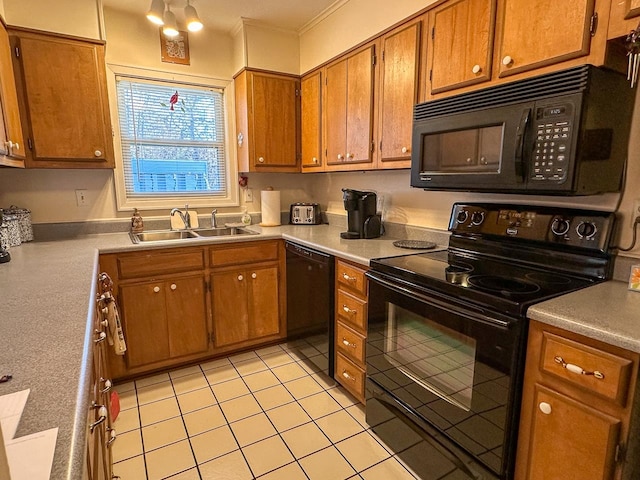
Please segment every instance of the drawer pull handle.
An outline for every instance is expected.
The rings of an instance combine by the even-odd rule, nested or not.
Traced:
[[[106,332],[103,332],[96,330],[95,333],[98,334],[98,338],[94,339],[94,343],[97,344],[98,344],[106,340],[107,336]]]
[[[351,375],[345,370],[343,370],[342,375],[344,378],[355,382],[355,377]]]
[[[106,420],[107,416],[107,409],[104,405],[98,406],[97,405],[93,408],[98,408],[98,412],[99,418],[94,422],[90,424],[90,432],[93,433],[94,429]]]
[[[548,415],[552,412],[552,408],[550,404],[546,402],[542,402],[539,404],[539,408],[542,413],[546,415]]]
[[[352,277],[347,274],[348,273],[343,273],[342,276],[345,281],[350,282],[354,282],[356,281],[356,277]]]
[[[353,349],[357,348],[357,345],[355,343],[351,343],[345,338],[343,338],[342,341],[343,344],[348,347],[355,348]]]
[[[109,447],[114,443],[117,437],[117,434],[115,429],[111,428],[109,434],[109,438],[106,443],[106,446]]]
[[[555,356],[553,360],[564,368],[573,373],[581,375],[593,376],[598,379],[604,379],[605,375],[601,372],[596,370],[591,372],[590,371],[586,371],[579,366],[574,364],[567,363],[561,356]]]
[[[353,315],[357,314],[356,313],[356,310],[350,309],[347,305],[343,305],[343,310],[347,313]]]
[[[105,380],[105,379],[101,377],[100,381],[104,383],[104,387],[101,391],[101,393],[106,393],[111,390],[112,386],[112,382],[108,379]]]

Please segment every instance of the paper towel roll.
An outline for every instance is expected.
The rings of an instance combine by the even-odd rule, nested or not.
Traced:
[[[270,190],[263,190],[261,193],[261,211],[262,217],[260,225],[263,226],[277,226],[281,225],[280,198],[280,191]]]

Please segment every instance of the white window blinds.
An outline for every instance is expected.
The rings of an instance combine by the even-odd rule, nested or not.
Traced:
[[[116,80],[126,198],[151,198],[180,195],[226,197],[228,190],[225,161],[223,92],[212,88],[188,86],[166,82],[117,77]]]

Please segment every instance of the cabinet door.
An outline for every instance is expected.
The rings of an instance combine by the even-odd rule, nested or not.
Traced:
[[[216,272],[211,275],[212,289],[212,297],[215,346],[220,347],[241,342],[249,338],[249,313],[247,307],[247,285],[246,274],[244,270],[231,270],[233,271]]]
[[[166,294],[168,337],[170,358],[206,352],[209,346],[206,310],[205,284],[203,276],[186,277],[166,282],[165,287]]]
[[[250,321],[249,338],[253,339],[278,334],[280,330],[278,274],[278,266],[271,266],[269,267],[263,267],[247,270],[248,281],[250,282],[249,315]]]
[[[168,327],[166,307],[166,285],[162,282],[147,282],[138,284],[133,284],[120,287],[120,298],[122,310],[122,318],[125,337],[127,344],[127,351],[125,356],[129,369],[166,359],[170,357],[169,343],[167,336]]]
[[[605,414],[586,405],[540,385],[536,385],[532,408],[536,409],[532,421],[530,440],[530,458],[527,470],[529,480],[557,479],[570,480],[599,479],[612,479],[615,467],[614,457],[620,429],[620,420]]]
[[[296,127],[297,123],[297,102],[296,91],[298,84],[296,79],[288,77],[281,77],[251,72],[252,103],[251,110],[253,116],[252,135],[254,143],[254,165],[259,168],[264,166],[271,167],[275,166],[296,168],[298,164],[297,156],[298,147]]]
[[[321,98],[323,71],[318,71],[303,78],[301,82],[301,122],[302,144],[302,160],[301,162],[302,170],[311,172],[320,170],[323,165],[321,153],[322,145],[322,105]]]
[[[559,2],[552,0],[502,0],[503,13],[497,46],[500,77],[556,63],[589,54],[591,18],[594,12],[594,0],[577,0],[569,2]]]
[[[0,153],[11,158],[5,161],[0,159],[0,164],[12,166],[24,167],[25,149],[15,81],[12,63],[11,48],[8,34],[2,22],[0,22],[0,99],[2,103],[2,119],[4,123],[4,128],[2,134],[4,137],[0,145]]]
[[[326,151],[326,162],[328,165],[333,164],[341,164],[345,161],[346,145],[347,117],[347,61],[345,59],[327,67],[326,71],[325,90],[325,111]]]
[[[30,130],[31,152],[27,159],[27,167],[54,168],[114,168],[112,136],[108,106],[104,60],[104,46],[93,43],[19,31],[14,41],[19,49],[22,81],[22,91]]]
[[[345,161],[352,163],[370,163],[374,160],[372,156],[373,150],[372,146],[373,136],[373,84],[375,45],[347,58],[347,85],[346,150]]]
[[[431,42],[430,93],[434,94],[486,81],[491,78],[492,47],[494,35],[496,0],[460,0],[446,3],[430,12],[431,26]]]
[[[418,100],[418,79],[419,71],[421,27],[423,23],[422,19],[387,35],[382,39],[381,54],[381,72],[379,106],[380,115],[379,126],[379,144],[380,150],[379,167],[386,168],[410,168],[413,113],[413,108]]]

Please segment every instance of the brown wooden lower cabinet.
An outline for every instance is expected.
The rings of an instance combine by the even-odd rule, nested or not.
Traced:
[[[337,259],[335,273],[335,371],[334,378],[360,401],[364,403],[366,370],[365,349],[367,330],[367,313],[368,285],[365,275],[366,267],[354,264],[341,259]]]
[[[630,424],[640,355],[535,321],[531,321],[528,342],[515,478],[519,480],[582,480],[591,479],[616,480],[623,479],[624,464],[634,460],[623,456],[628,446]]]
[[[127,348],[124,356],[116,355],[110,347],[107,354],[110,369],[115,379],[128,378],[197,361],[285,338],[286,334],[286,316],[284,246],[280,239],[193,247],[181,247],[118,253],[100,255],[101,269],[109,273],[113,280]]]

